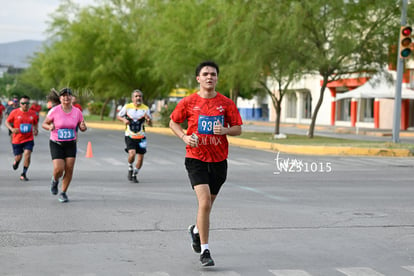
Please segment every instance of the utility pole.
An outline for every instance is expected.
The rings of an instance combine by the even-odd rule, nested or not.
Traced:
[[[397,74],[394,107],[393,129],[392,134],[392,140],[395,144],[400,142],[400,135],[401,113],[401,96],[402,82],[404,66],[404,61],[399,54],[401,50],[401,46],[399,42],[398,56],[397,61]],[[401,19],[401,26],[405,26],[406,24],[407,4],[407,0],[402,0]],[[402,35],[400,30],[399,37]]]

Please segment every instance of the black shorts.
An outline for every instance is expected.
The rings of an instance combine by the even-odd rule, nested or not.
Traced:
[[[76,158],[77,148],[76,140],[70,141],[59,142],[50,140],[49,143],[51,156],[52,160],[57,159],[64,159],[70,157]]]
[[[145,154],[147,150],[146,151],[147,143],[146,138],[138,139],[133,139],[128,136],[125,136],[125,140],[126,148],[128,151],[132,149],[136,151],[139,154]]]
[[[208,184],[210,188],[210,193],[213,195],[217,195],[221,187],[224,183],[226,179],[227,175],[227,170],[228,166],[227,163],[227,159],[220,162],[204,162],[200,160],[192,158],[185,158],[185,164],[192,187],[194,190],[194,186],[201,184]]]
[[[33,150],[34,145],[34,141],[32,140],[19,144],[12,144],[13,152],[15,156],[20,155],[25,151],[23,150],[28,150],[32,152]]]

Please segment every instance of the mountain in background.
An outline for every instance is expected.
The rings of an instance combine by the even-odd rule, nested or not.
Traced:
[[[45,41],[29,40],[24,40],[20,41],[5,43],[0,43],[0,66],[12,66],[16,68],[25,68],[29,66],[29,61],[28,63],[29,57],[33,56],[35,52],[40,51],[44,42]]]

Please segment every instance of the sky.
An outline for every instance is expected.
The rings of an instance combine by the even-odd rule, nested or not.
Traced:
[[[57,9],[62,0],[0,0],[0,43],[14,42],[21,40],[44,40],[48,37],[45,32],[48,26],[47,21],[51,20],[50,15]],[[71,0],[74,2],[80,4],[83,6],[94,4],[94,0]]]

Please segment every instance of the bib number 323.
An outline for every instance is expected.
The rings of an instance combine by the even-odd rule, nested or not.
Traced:
[[[198,133],[203,134],[214,134],[213,131],[214,126],[218,123],[218,120],[223,126],[224,122],[224,116],[222,115],[217,116],[213,116],[199,115],[198,122]]]
[[[63,140],[70,140],[75,138],[75,133],[74,129],[58,129],[58,139]]]

